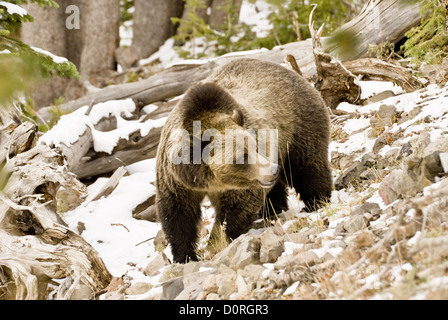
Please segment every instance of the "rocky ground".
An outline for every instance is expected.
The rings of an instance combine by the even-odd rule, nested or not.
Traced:
[[[331,202],[319,211],[309,214],[302,211],[299,199],[292,208],[271,222],[259,221],[257,226],[231,243],[213,248],[219,252],[213,255],[203,248],[203,260],[182,265],[170,263],[165,249],[166,241],[159,235],[154,241],[154,247],[160,250],[145,266],[138,266],[121,277],[115,277],[107,291],[101,295],[101,299],[349,299],[448,299],[448,177],[448,86],[440,87],[432,85],[417,92],[396,95],[390,90],[367,99],[364,106],[340,104],[338,115],[332,118],[332,142],[330,146],[335,185]]]

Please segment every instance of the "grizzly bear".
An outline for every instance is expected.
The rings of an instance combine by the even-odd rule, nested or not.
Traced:
[[[280,213],[288,208],[287,198],[288,188],[294,188],[304,202],[308,212],[316,209],[331,198],[332,180],[328,157],[329,133],[329,115],[324,102],[319,93],[298,74],[279,65],[254,59],[239,59],[226,64],[203,82],[190,88],[171,112],[163,129],[158,151],[156,170],[156,208],[172,252],[174,261],[181,263],[197,259],[196,246],[201,219],[201,203],[207,195],[215,211],[215,224],[225,224],[225,234],[231,240],[248,231],[251,225],[259,216],[261,212]],[[264,132],[264,140],[257,139],[257,132]]]

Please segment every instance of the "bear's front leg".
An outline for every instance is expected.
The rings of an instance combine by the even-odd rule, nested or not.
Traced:
[[[157,194],[156,201],[158,213],[162,224],[162,228],[171,247],[174,262],[181,263],[185,263],[189,261],[197,261],[198,259],[195,251],[198,238],[198,233],[201,216],[201,209],[200,204],[204,196],[181,189],[172,192],[165,188],[160,188]]]
[[[305,205],[305,211],[310,212],[314,211],[325,205],[331,199],[332,181],[331,171],[327,163],[319,165],[314,165],[303,166],[293,171],[293,186],[300,195],[301,198]]]
[[[259,216],[263,219],[268,219],[273,220],[277,219],[278,215],[282,213],[282,211],[288,211],[288,200],[287,198],[288,194],[287,187],[284,181],[283,173],[280,173],[280,179],[275,185],[269,192],[267,196],[264,208],[261,213],[263,213]]]
[[[228,239],[233,240],[242,234],[247,232],[250,228],[252,224],[258,217],[259,212],[263,206],[265,197],[262,189],[247,189],[243,190],[231,190],[209,196],[216,213],[215,224],[219,224],[223,226]]]

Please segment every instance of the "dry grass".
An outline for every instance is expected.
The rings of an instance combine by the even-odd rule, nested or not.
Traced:
[[[222,225],[218,224],[214,224],[212,229],[206,246],[202,250],[198,250],[198,254],[201,260],[209,260],[213,258],[216,254],[224,250],[230,243],[225,232],[226,226],[226,222]]]

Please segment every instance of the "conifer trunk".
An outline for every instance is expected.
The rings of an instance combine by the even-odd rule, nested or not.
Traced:
[[[228,12],[224,9],[227,5],[231,3],[232,7],[232,14],[235,14],[235,16],[239,16],[239,15],[243,0],[213,0],[211,7],[211,14],[209,18],[209,23],[214,29],[219,30],[225,30],[228,28],[227,24],[232,22]]]
[[[37,108],[53,104],[57,98],[62,96],[67,100],[76,99],[85,93],[82,84],[85,80],[92,82],[98,86],[102,86],[101,77],[108,74],[111,70],[115,69],[115,63],[114,52],[119,43],[120,0],[56,0],[60,8],[41,8],[36,4],[29,4],[24,7],[34,18],[34,22],[26,23],[22,26],[21,37],[24,42],[32,46],[41,48],[59,56],[65,57],[75,64],[81,76],[81,81],[56,77],[49,79],[34,90],[33,96]],[[76,6],[79,10],[80,29],[71,29],[67,28],[66,22],[70,15],[66,10],[71,5]]]
[[[146,58],[158,50],[161,45],[170,37],[175,34],[176,26],[171,22],[171,17],[181,17],[183,12],[184,4],[182,0],[135,0],[134,27],[134,31],[133,46],[136,50],[140,58]]]

